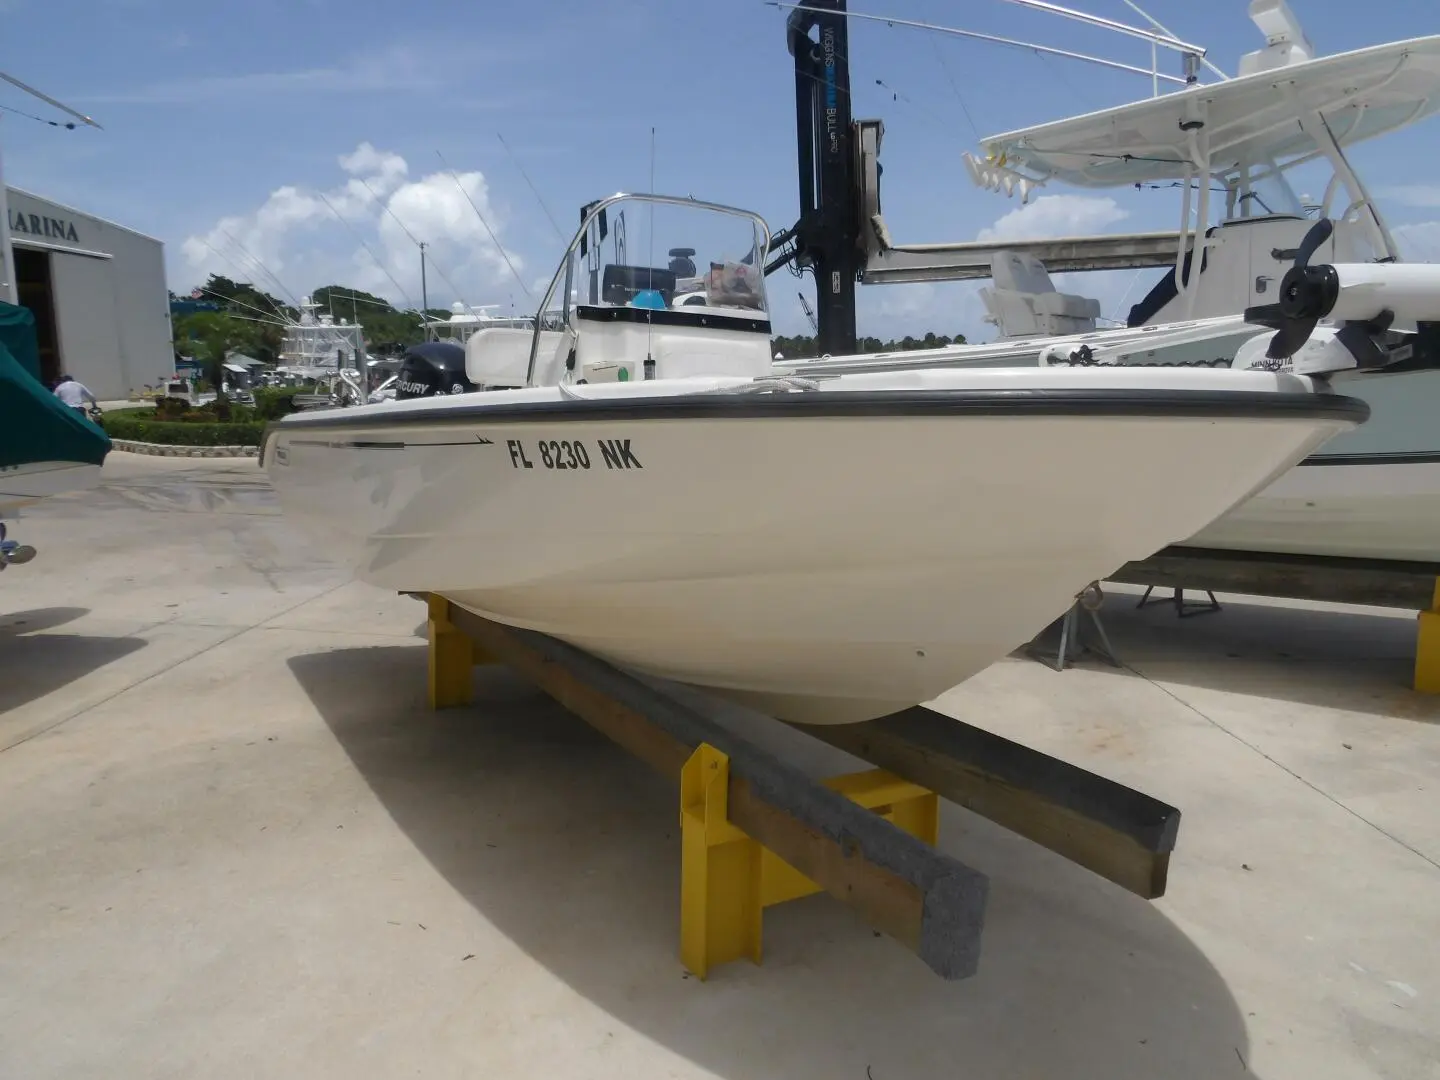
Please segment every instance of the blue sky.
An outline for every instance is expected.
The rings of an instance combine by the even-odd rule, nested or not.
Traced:
[[[212,270],[272,286],[245,254],[257,256],[295,294],[336,280],[400,299],[418,295],[418,259],[405,231],[435,246],[430,300],[529,306],[523,291],[550,277],[561,245],[540,200],[569,235],[582,203],[598,195],[649,187],[651,127],[655,127],[655,188],[756,209],[778,230],[797,215],[792,71],[784,43],[784,13],[758,0],[618,0],[605,4],[536,0],[520,5],[482,0],[255,0],[227,5],[161,0],[0,0],[7,44],[0,67],[99,119],[105,131],[57,129],[5,112],[0,127],[6,181],[164,239],[172,290],[184,293]],[[971,240],[1020,203],[972,186],[959,157],[986,135],[1147,96],[1149,79],[988,44],[851,20],[854,114],[884,118],[884,215],[899,241]],[[994,0],[851,0],[853,11],[948,24],[1148,65],[1147,45]],[[1440,246],[1440,187],[1423,184],[1439,159],[1432,122],[1354,149],[1352,159],[1423,258]],[[885,336],[933,331],[987,337],[972,285],[862,287],[862,331]],[[1391,0],[1371,5],[1359,21],[1352,0],[1290,0],[1321,54],[1440,31],[1440,8]],[[1208,46],[1211,59],[1232,75],[1240,55],[1263,44],[1241,0],[1151,0],[1146,9],[1179,36]],[[1041,212],[1056,231],[1172,228],[1177,209],[1173,192],[1077,193]],[[1086,278],[1108,309],[1138,299],[1154,274]],[[793,293],[814,286],[782,274],[770,280],[779,330],[806,328]],[[498,235],[521,277],[518,285],[442,163],[441,154]],[[1074,6],[1133,23],[1139,18],[1118,0],[1092,0]],[[50,118],[52,109],[1,86],[0,104]]]

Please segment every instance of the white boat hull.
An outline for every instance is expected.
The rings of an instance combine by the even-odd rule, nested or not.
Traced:
[[[810,723],[853,723],[929,700],[1021,645],[1066,609],[1079,587],[1197,531],[1356,419],[1299,394],[1306,381],[1263,373],[1007,370],[856,377],[856,384],[909,388],[916,408],[835,404],[847,391],[741,397],[728,394],[651,408],[624,403],[666,392],[662,383],[578,387],[615,405],[576,409],[553,388],[385,404],[287,419],[268,434],[264,460],[286,514],[336,552],[347,550],[361,579],[389,589],[438,593],[485,617],[559,637],[619,665],[718,691],[786,719]]]
[[[12,508],[26,503],[60,494],[93,488],[100,483],[102,466],[68,461],[43,461],[13,466],[0,466],[0,509]]]
[[[1271,485],[1185,542],[1185,546],[1341,558],[1440,562],[1440,459],[1410,461],[1382,459],[1350,464],[1322,457],[1298,465]]]
[[[1335,391],[1364,399],[1372,409],[1370,420],[1352,432],[1337,437],[1316,454],[1186,542],[1187,546],[1339,558],[1440,562],[1440,433],[1433,417],[1440,390],[1440,371],[1419,370],[1392,374],[1363,374],[1335,380]]]
[[[1422,370],[1392,374],[1356,374],[1335,380],[1335,392],[1361,398],[1371,406],[1372,416],[1363,426],[1328,443],[1322,450],[1187,540],[1183,546],[1277,554],[1440,563],[1440,435],[1433,418],[1433,404],[1440,393],[1440,372]],[[1185,327],[1154,326],[1126,331],[1107,331],[1062,340],[1119,353],[1119,363],[1179,366],[1206,362],[1206,356],[1225,357],[1256,334],[1254,325],[1230,329],[1235,320],[1214,319],[1188,324],[1197,340],[1175,342],[1186,335]],[[1035,364],[1042,348],[1057,349],[1058,338],[947,348],[920,353],[821,361],[797,361],[775,367],[800,374],[961,369]],[[1163,349],[1147,353],[1146,331],[1152,340],[1168,340]],[[1078,368],[1098,373],[1098,366]]]

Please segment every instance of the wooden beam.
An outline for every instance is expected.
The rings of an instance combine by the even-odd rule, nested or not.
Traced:
[[[913,951],[935,972],[947,979],[965,978],[976,972],[988,881],[983,874],[941,853],[839,793],[816,782],[708,718],[587,653],[548,636],[497,624],[451,604],[447,617],[491,657],[513,668],[633,755],[678,783],[682,767],[697,747],[707,743],[729,757],[728,818],[739,829]]]
[[[1165,893],[1169,858],[1178,834],[1180,811],[1149,796],[1018,743],[925,708],[917,707],[865,723],[838,725],[793,725],[814,737],[921,786],[1055,852],[1144,898],[1157,898]]]
[[[1429,563],[1258,553],[1174,546],[1141,561],[1128,563],[1105,579],[1117,583],[1387,607],[1409,610],[1427,610],[1440,572],[1440,564]]]

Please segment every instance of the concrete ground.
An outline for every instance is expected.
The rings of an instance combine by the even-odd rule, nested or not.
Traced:
[[[1147,791],[1184,810],[1167,897],[1146,903],[951,806],[941,819],[944,848],[993,877],[984,953],[977,977],[949,985],[824,895],[769,911],[764,965],[730,964],[703,983],[684,975],[676,957],[678,846],[675,790],[505,670],[479,670],[475,707],[428,713],[421,605],[355,583],[285,526],[254,463],[114,455],[105,487],[31,508],[10,525],[40,556],[0,576],[0,1078],[458,1077],[993,1078],[1440,1078],[1440,703],[1407,690],[1414,616],[1232,601],[1221,614],[1184,620],[1113,593],[1104,617],[1127,670],[1088,664],[1059,674],[1027,659],[1007,659],[944,697],[939,707]],[[783,728],[766,739],[817,773],[854,764]]]

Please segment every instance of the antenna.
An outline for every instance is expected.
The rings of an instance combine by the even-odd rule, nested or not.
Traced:
[[[531,295],[523,280],[514,266],[504,248],[455,173],[438,149],[437,156],[481,223],[527,298],[533,300]]]
[[[69,115],[87,126],[102,130],[101,125],[90,117],[71,108],[5,72],[0,71],[0,79],[10,84]]]
[[[237,239],[221,227],[220,232],[243,253],[287,296],[298,305],[299,301],[297,296],[287,288],[283,282],[256,256],[249,252]]]
[[[424,245],[410,231],[392,210],[388,204],[380,200],[368,183],[363,177],[355,177],[365,188],[375,203],[397,223],[411,242],[421,247],[422,257],[422,272],[425,265],[425,261],[423,253]],[[432,256],[430,264],[445,283],[450,287],[456,298],[464,302],[461,292],[444,272],[442,267],[434,262]]]
[[[567,239],[556,220],[523,167],[513,153],[503,137],[497,131],[497,136],[506,150],[512,161],[526,181],[552,226],[558,238],[564,243]]]
[[[1153,67],[1149,69],[1076,52],[1041,45],[1031,42],[917,21],[851,11],[847,11],[848,18],[879,22],[894,26],[903,26],[1018,48],[1038,53],[1073,59],[1181,85],[1188,85],[1188,79],[1159,73]],[[777,0],[767,0],[768,5],[783,9],[802,11],[814,11],[818,9],[799,4],[782,3]],[[1172,40],[1142,31],[1135,31],[1157,45],[1164,45]],[[1199,55],[1204,52],[1197,46],[1186,46],[1187,50],[1197,50]],[[1197,54],[1187,51],[1186,56]],[[1018,3],[1023,0],[1008,0]]]
[[[195,237],[215,255],[243,274],[250,275],[250,270],[236,259],[224,252],[219,251],[202,236]],[[287,323],[294,324],[286,312],[268,312],[201,287],[197,287],[201,292],[222,298],[229,302],[263,314],[271,315],[284,319]]]
[[[1005,2],[1070,19],[1148,41],[1179,52],[1204,57],[1206,50],[1202,47],[1185,42],[1165,32],[1159,34],[1113,20],[1064,7],[1046,0],[1002,0]]]
[[[275,325],[286,326],[295,324],[285,312],[268,312],[262,309],[209,289],[197,287],[200,292],[217,298],[228,304],[232,304],[266,317],[255,321],[271,322]]]
[[[332,213],[352,234],[375,263],[380,270],[395,287],[398,293],[404,300],[409,310],[415,309],[413,300],[388,270],[383,262],[378,258],[365,240],[343,216],[339,213],[322,192],[317,190],[316,194]]]
[[[655,363],[652,352],[653,332],[653,317],[651,310],[647,307],[646,321],[647,325],[647,354],[644,363],[644,378],[648,380],[656,378]],[[652,199],[649,204],[649,253],[647,257],[647,267],[654,267],[654,245],[655,239],[654,216],[655,203]],[[655,170],[655,129],[653,125],[650,130],[650,169],[649,190],[653,195],[655,188],[654,180]],[[647,268],[647,279],[651,281],[648,287],[653,288],[653,276]]]
[[[0,163],[0,299],[18,306],[19,298],[9,223],[8,191],[3,178],[3,163]],[[0,70],[0,79],[72,117],[84,125],[100,129],[100,125],[94,120],[8,74]]]
[[[1160,33],[1173,37],[1173,33],[1132,0],[1123,0],[1124,3],[1148,22]],[[1218,67],[1202,54],[1200,61],[1205,67],[1222,80],[1229,81],[1229,77]],[[1152,59],[1157,46],[1152,41]]]

